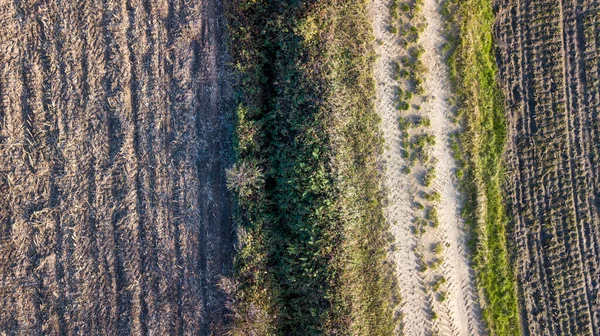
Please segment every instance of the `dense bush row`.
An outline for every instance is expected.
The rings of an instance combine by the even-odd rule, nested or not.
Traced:
[[[237,197],[238,253],[234,280],[225,280],[223,285],[230,295],[229,307],[233,314],[231,334],[285,335],[344,334],[389,335],[395,327],[394,308],[398,301],[392,267],[387,262],[388,234],[381,207],[380,177],[376,158],[381,149],[381,141],[377,131],[379,121],[373,109],[374,85],[371,72],[372,42],[365,1],[324,0],[316,1],[237,0],[229,2],[227,10],[231,52],[239,79],[239,103],[237,111],[236,165],[228,172],[229,185]]]

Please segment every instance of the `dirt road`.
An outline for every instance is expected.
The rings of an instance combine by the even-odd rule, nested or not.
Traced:
[[[223,170],[229,165],[231,118],[229,114],[231,91],[225,80],[222,9],[220,0],[170,2],[158,0],[98,1],[73,1],[53,0],[40,2],[24,1],[0,3],[0,307],[0,329],[8,333],[33,335],[80,334],[217,334],[223,319],[222,297],[216,285],[220,275],[230,268],[232,249],[232,227]]]
[[[424,0],[423,15],[427,21],[427,26],[421,38],[421,43],[425,51],[423,61],[428,69],[428,74],[426,80],[426,92],[432,97],[425,106],[426,113],[430,116],[433,133],[438,140],[432,153],[438,161],[436,169],[437,179],[432,183],[442,196],[438,209],[440,221],[440,227],[439,238],[444,242],[445,248],[443,271],[448,284],[448,317],[445,334],[462,335],[479,335],[483,334],[481,313],[474,278],[474,274],[468,259],[465,231],[465,226],[460,216],[461,199],[456,185],[455,173],[457,169],[450,143],[450,135],[457,132],[458,128],[452,121],[453,111],[448,102],[452,97],[449,70],[445,62],[442,48],[444,41],[442,16],[440,12],[443,0]]]
[[[454,178],[456,168],[450,146],[450,135],[457,130],[451,119],[453,112],[447,101],[451,96],[448,69],[444,61],[441,48],[444,41],[442,28],[441,3],[437,0],[425,0],[420,14],[427,24],[419,43],[424,50],[422,61],[428,69],[424,85],[426,98],[422,100],[420,109],[407,112],[430,119],[432,125],[425,131],[435,136],[436,142],[431,151],[434,158],[436,175],[430,188],[440,193],[440,201],[436,206],[439,219],[439,227],[427,228],[424,234],[415,234],[413,224],[422,214],[413,206],[420,193],[422,174],[414,171],[408,175],[401,172],[408,161],[402,157],[402,147],[400,138],[399,113],[396,107],[397,83],[393,78],[394,65],[407,52],[399,44],[398,36],[389,29],[391,21],[389,8],[390,2],[386,0],[375,0],[371,6],[375,37],[378,42],[375,47],[378,57],[375,70],[377,85],[377,109],[382,119],[382,132],[386,142],[386,148],[383,159],[386,164],[385,185],[388,191],[388,204],[386,215],[396,238],[394,257],[396,261],[402,299],[403,335],[427,335],[433,332],[443,335],[478,335],[483,333],[482,320],[472,270],[468,260],[464,227],[459,211],[461,201]],[[442,259],[441,267],[423,270],[422,258],[426,260]],[[431,247],[437,244],[444,247],[441,256],[431,254]],[[434,282],[442,284],[442,292],[435,294],[432,290]]]

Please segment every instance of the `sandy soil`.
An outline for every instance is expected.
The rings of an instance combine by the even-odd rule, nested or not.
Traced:
[[[444,273],[448,281],[450,314],[452,322],[453,334],[462,335],[474,335],[482,333],[481,314],[478,303],[472,270],[468,263],[464,225],[459,213],[460,201],[454,176],[456,168],[449,142],[449,135],[456,131],[456,126],[451,122],[452,110],[447,101],[451,96],[448,69],[444,62],[440,47],[444,44],[442,18],[440,12],[441,0],[424,0],[423,14],[428,24],[421,39],[421,44],[425,50],[423,61],[429,70],[426,79],[426,91],[433,97],[424,108],[431,120],[433,134],[438,140],[434,149],[434,156],[438,159],[437,170],[437,177],[433,184],[442,196],[438,209],[441,225],[441,234],[446,246]]]
[[[377,85],[377,95],[376,108],[382,119],[381,126],[386,145],[384,153],[384,160],[386,164],[385,180],[384,184],[388,192],[388,205],[385,211],[386,217],[392,226],[392,232],[396,238],[395,249],[393,256],[396,262],[403,304],[401,309],[403,316],[404,332],[408,335],[419,335],[428,329],[427,305],[424,284],[417,270],[418,266],[413,249],[417,242],[416,237],[411,233],[410,224],[413,217],[411,207],[411,181],[409,177],[404,175],[401,170],[405,163],[401,156],[400,133],[397,120],[398,115],[394,102],[394,87],[396,83],[391,77],[392,63],[400,53],[400,47],[396,44],[394,35],[390,34],[387,29],[389,17],[389,11],[387,7],[388,0],[374,0],[371,5],[371,11],[373,16],[374,32],[376,39],[382,42],[375,47],[378,58],[375,64],[374,74]]]
[[[388,204],[386,215],[392,226],[392,231],[396,238],[396,248],[394,254],[402,297],[403,335],[426,335],[436,331],[441,335],[479,335],[483,333],[480,310],[473,278],[473,273],[468,261],[463,223],[459,215],[460,198],[454,178],[455,164],[449,144],[449,135],[457,130],[451,120],[452,110],[446,100],[453,94],[449,91],[449,74],[442,57],[441,46],[443,42],[442,20],[439,0],[425,0],[422,14],[428,24],[419,42],[425,50],[422,60],[429,70],[425,80],[425,91],[429,98],[422,105],[422,113],[431,120],[431,126],[428,130],[437,140],[432,153],[437,160],[436,175],[432,188],[441,194],[441,200],[437,207],[441,226],[435,229],[431,228],[421,237],[416,237],[411,231],[411,221],[415,215],[411,205],[420,184],[416,174],[406,175],[400,171],[406,162],[401,156],[400,134],[394,100],[396,82],[391,75],[393,61],[398,59],[404,52],[397,43],[395,35],[388,32],[389,12],[387,0],[374,0],[371,7],[375,37],[380,42],[375,46],[378,57],[375,67],[375,76],[377,83],[377,109],[382,119],[381,127],[386,143],[384,158],[386,164],[385,185],[388,190]],[[426,251],[436,242],[444,244],[443,263],[439,269],[419,272],[415,250]],[[448,298],[442,302],[437,301],[427,285],[434,279],[443,275],[448,281],[444,287]],[[436,319],[432,319],[433,311],[438,315]]]

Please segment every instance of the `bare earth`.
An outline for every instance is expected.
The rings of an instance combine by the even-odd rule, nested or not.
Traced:
[[[411,202],[411,179],[400,171],[405,163],[401,157],[400,134],[397,118],[398,114],[394,102],[394,88],[395,82],[391,76],[392,62],[399,55],[400,49],[396,43],[394,35],[390,34],[387,29],[387,23],[389,19],[389,11],[387,6],[388,0],[374,0],[371,4],[375,38],[384,43],[375,46],[378,58],[375,64],[374,74],[377,85],[377,95],[376,108],[382,119],[381,126],[386,145],[384,153],[384,159],[386,163],[386,169],[384,185],[388,191],[388,205],[385,210],[386,217],[392,226],[392,232],[396,238],[396,248],[393,254],[396,262],[403,304],[402,309],[405,334],[414,335],[423,334],[427,327],[428,322],[425,289],[417,270],[417,261],[412,249],[416,242],[409,225],[412,219]]]
[[[172,2],[160,0],[51,1],[0,1],[0,308],[0,333],[22,335],[143,335],[223,334],[225,295],[218,290],[219,277],[231,267],[233,234],[224,172],[229,163],[231,143],[230,93],[224,73],[222,3],[218,0]]]
[[[499,77],[505,100],[508,135],[506,159],[507,177],[507,202],[513,225],[513,243],[516,249],[515,271],[519,282],[521,319],[525,335],[600,335],[600,197],[600,125],[599,121],[600,103],[600,2],[596,0],[577,1],[571,0],[495,0],[496,15],[496,40],[498,47]]]
[[[437,138],[432,153],[437,160],[436,175],[432,189],[440,192],[441,200],[437,207],[440,223],[439,228],[429,228],[421,238],[411,232],[412,219],[416,215],[411,205],[419,186],[418,177],[414,174],[405,175],[400,171],[406,163],[401,156],[400,133],[394,99],[396,82],[392,77],[392,64],[403,52],[396,40],[396,36],[388,31],[389,18],[388,0],[374,0],[371,9],[373,19],[375,38],[381,42],[375,46],[378,57],[375,67],[375,76],[377,84],[377,109],[382,119],[381,127],[386,143],[384,158],[386,164],[385,185],[388,190],[388,204],[386,215],[392,226],[392,231],[396,238],[396,248],[393,254],[396,262],[403,304],[401,310],[403,317],[403,335],[427,335],[435,331],[442,335],[483,335],[482,319],[473,277],[467,255],[464,225],[459,212],[460,198],[454,178],[455,164],[449,142],[449,135],[457,130],[451,120],[452,110],[446,100],[451,96],[448,70],[442,57],[441,46],[444,41],[439,0],[425,0],[422,15],[426,18],[427,26],[419,42],[425,51],[422,60],[428,70],[425,80],[425,94],[430,97],[422,106],[421,113],[431,119],[431,127],[427,130]],[[419,264],[414,250],[427,251],[435,242],[441,242],[444,247],[442,266],[436,270],[418,271]],[[428,284],[441,275],[448,280],[444,288],[448,297],[442,303],[436,300]],[[434,310],[437,318],[431,318]]]

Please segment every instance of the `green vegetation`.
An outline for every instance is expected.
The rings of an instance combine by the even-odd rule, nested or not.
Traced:
[[[436,292],[440,290],[442,285],[446,284],[447,281],[445,277],[443,276],[439,276],[436,280],[432,282],[431,286],[434,292],[435,290]]]
[[[430,187],[432,183],[436,176],[435,169],[435,167],[429,167],[423,177],[423,183],[425,187]]]
[[[413,136],[412,141],[411,143],[414,149],[419,149],[423,148],[427,146],[434,146],[436,142],[435,137],[434,135],[428,134],[421,134]]]
[[[428,201],[431,202],[439,202],[441,199],[441,195],[436,191],[429,193],[423,193],[423,198]]]
[[[235,284],[228,291],[233,319],[230,333],[234,335],[315,335],[319,334],[390,335],[396,326],[394,311],[399,300],[392,266],[386,260],[390,244],[387,225],[383,216],[379,174],[376,157],[382,150],[382,142],[377,132],[379,120],[373,106],[375,85],[370,71],[373,60],[371,26],[366,15],[366,0],[287,1],[241,0],[228,2],[227,12],[230,36],[230,49],[239,78],[239,106],[237,110],[236,164],[228,173],[230,187],[237,199],[238,253],[235,263]]]
[[[429,127],[431,126],[431,122],[429,118],[419,116],[416,118],[415,125],[417,127]]]
[[[426,213],[426,218],[429,222],[430,221],[432,227],[434,228],[438,228],[440,224],[439,219],[437,212],[437,210],[435,207],[431,207]]]
[[[410,106],[410,104],[404,101],[400,101],[399,100],[397,109],[401,111],[405,111],[409,110]]]
[[[437,270],[442,264],[443,263],[443,259],[438,258],[434,258],[429,264],[429,268],[434,269],[432,270]]]
[[[484,315],[491,335],[519,335],[520,329],[515,280],[511,267],[506,237],[506,228],[508,221],[503,200],[502,184],[504,179],[502,160],[506,137],[506,131],[501,94],[496,82],[496,66],[492,41],[494,17],[491,0],[448,0],[444,11],[454,32],[449,39],[454,45],[449,61],[456,90],[459,95],[459,109],[458,118],[464,130],[453,145],[461,168],[456,174],[461,180],[462,189],[467,199],[463,212],[464,217],[472,231],[473,240],[472,245],[478,284],[485,295]]]
[[[443,251],[443,247],[442,243],[438,242],[433,245],[432,250],[435,254],[436,256],[440,256]]]

